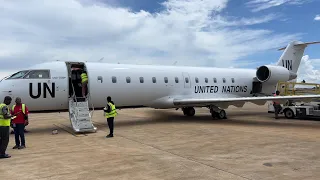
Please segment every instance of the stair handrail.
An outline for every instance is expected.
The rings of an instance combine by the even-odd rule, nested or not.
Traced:
[[[88,92],[87,97],[88,101],[88,105],[89,105],[89,101],[92,107],[92,111],[89,110],[89,114],[91,119],[93,117],[94,109],[94,105],[91,100],[91,94],[92,93]]]

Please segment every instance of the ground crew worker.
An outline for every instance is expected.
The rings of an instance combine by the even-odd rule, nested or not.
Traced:
[[[0,104],[0,158],[10,158],[11,156],[5,153],[9,142],[9,133],[10,129],[11,119],[13,117],[10,113],[10,109],[8,107],[9,104],[11,104],[12,99],[10,96],[6,96],[4,99],[3,103]]]
[[[24,133],[28,133],[29,131],[25,129],[24,128]],[[14,134],[14,128],[11,132],[11,134]],[[29,125],[30,124],[26,124],[25,126]]]
[[[110,132],[108,136],[105,136],[108,138],[113,137],[114,122],[114,118],[117,114],[115,105],[113,101],[112,101],[110,96],[107,97],[107,102],[108,102],[106,107],[104,108],[105,116],[107,119],[108,125]]]
[[[88,79],[87,74],[83,69],[81,76],[82,90],[82,94],[84,98],[86,95],[87,89]]]
[[[280,104],[277,100],[274,100],[273,102],[275,117],[275,119],[278,119],[278,115],[282,108]],[[280,91],[277,90],[275,94],[274,93],[274,97],[279,96],[280,92]]]
[[[19,113],[12,121],[12,127],[14,128],[15,138],[15,147],[14,145],[13,149],[22,149],[26,148],[25,143],[25,139],[24,130],[26,125],[29,124],[28,119],[28,109],[25,104],[22,104],[21,102],[21,98],[19,97],[17,97],[15,101],[16,103],[17,104],[12,106],[11,114],[15,114]],[[20,140],[21,138],[21,142]]]

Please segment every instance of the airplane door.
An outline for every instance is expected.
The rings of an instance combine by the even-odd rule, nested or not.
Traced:
[[[262,89],[262,83],[260,82],[253,82],[252,88],[252,92],[253,94],[257,93],[261,93]]]
[[[183,75],[184,87],[187,88],[191,88],[191,82],[189,74],[185,72],[183,72],[182,75]]]

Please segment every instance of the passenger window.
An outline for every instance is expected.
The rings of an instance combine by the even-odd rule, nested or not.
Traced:
[[[197,83],[199,83],[199,80],[196,76],[195,81]]]
[[[189,83],[189,79],[186,77],[185,79],[185,83]]]
[[[30,71],[26,70],[24,71],[20,71],[11,75],[11,76],[6,79],[17,79],[22,78]]]
[[[205,78],[205,82],[208,83],[208,78]]]
[[[231,78],[233,84],[235,82],[234,78]]]
[[[179,83],[179,81],[178,77],[175,77],[175,82],[178,83]]]
[[[156,83],[156,78],[154,77],[152,77],[152,82],[155,83]]]
[[[215,78],[213,78],[214,83],[217,83],[217,79]]]
[[[101,84],[103,82],[103,80],[102,76],[98,76],[97,78],[98,82],[99,80]]]
[[[129,83],[131,82],[131,78],[130,77],[126,77],[126,82]]]
[[[226,83],[226,79],[224,77],[223,79],[223,83]]]
[[[144,78],[142,77],[138,78],[140,79],[140,83],[144,83]]]
[[[28,79],[50,79],[50,77],[49,70],[33,70],[31,71],[23,78]]]
[[[168,78],[166,77],[164,77],[164,82],[167,83],[168,83]]]
[[[112,78],[112,83],[116,83],[117,81],[117,79],[114,75]]]

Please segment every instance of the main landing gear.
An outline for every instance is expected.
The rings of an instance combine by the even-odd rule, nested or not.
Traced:
[[[183,114],[187,116],[194,116],[195,114],[195,109],[192,107],[184,107],[183,109],[182,107]]]
[[[215,106],[211,106],[207,108],[211,109],[210,110],[211,116],[214,118],[223,119],[227,119],[227,118],[225,110],[219,108]],[[183,107],[182,110],[184,115],[187,116],[194,116],[195,114],[195,109],[192,107]]]
[[[225,110],[219,108],[215,106],[211,106],[207,108],[211,109],[210,110],[210,111],[212,118],[224,119],[228,119],[227,118]]]

